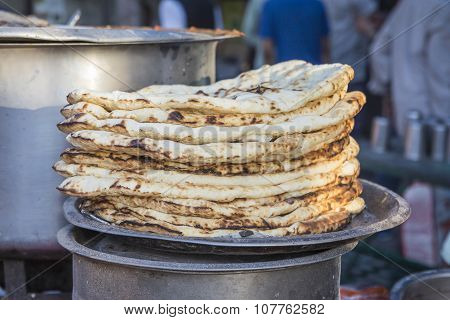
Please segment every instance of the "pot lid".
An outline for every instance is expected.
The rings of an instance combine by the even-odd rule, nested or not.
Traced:
[[[221,30],[209,30],[193,28],[182,30],[161,29],[146,27],[88,27],[78,26],[74,27],[68,26],[51,26],[47,27],[0,27],[0,43],[16,43],[20,42],[33,43],[82,42],[91,43],[109,44],[131,43],[165,43],[186,42],[209,41],[214,41],[242,36],[240,32],[235,30],[231,31]]]

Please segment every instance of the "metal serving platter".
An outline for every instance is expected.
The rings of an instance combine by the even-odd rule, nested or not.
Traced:
[[[323,250],[359,240],[378,232],[396,227],[406,221],[410,214],[410,208],[405,200],[393,192],[379,185],[365,180],[361,180],[363,184],[363,197],[366,203],[366,209],[358,215],[342,230],[320,234],[303,235],[299,236],[273,237],[252,235],[245,237],[223,237],[209,238],[174,236],[129,230],[109,223],[78,209],[78,199],[72,197],[65,200],[64,211],[66,219],[72,224],[79,227],[103,233],[124,236],[123,240],[128,242],[145,243],[153,248],[158,248],[163,250],[213,254],[271,254]]]

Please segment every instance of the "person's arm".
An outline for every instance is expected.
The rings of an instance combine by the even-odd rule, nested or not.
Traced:
[[[372,38],[375,34],[376,29],[370,17],[369,17],[358,15],[355,19],[355,23],[357,31],[360,33],[368,37],[368,38]]]
[[[215,24],[215,28],[218,29],[224,29],[224,23],[223,19],[222,10],[219,4],[217,3],[215,3],[213,11]]]
[[[329,63],[331,62],[330,47],[330,41],[328,36],[326,37],[322,37],[321,40],[321,59],[322,63]]]
[[[392,38],[391,29],[394,22],[393,16],[391,16],[384,24],[375,36],[370,48],[368,56],[362,59],[369,59],[370,63],[370,79],[368,85],[369,90],[374,94],[382,95],[387,94],[391,77],[391,63],[392,55],[390,42]]]
[[[320,28],[321,28],[320,32],[321,40],[320,38],[321,52],[321,62],[324,63],[329,63],[331,60],[331,55],[330,51],[331,46],[329,36],[330,31],[329,30],[328,18],[326,14],[325,8],[322,4],[321,7],[321,23]]]
[[[373,0],[354,0],[353,7],[355,18],[355,25],[358,32],[370,38],[374,36],[376,31],[375,24],[371,21],[377,9],[377,3]]]
[[[274,47],[273,43],[271,39],[265,39],[263,40],[263,44],[264,60],[265,64],[273,64],[275,60]]]
[[[259,18],[260,12],[256,8],[258,2],[254,0],[250,0],[247,4],[245,11],[241,28],[245,35],[244,39],[250,43],[251,45],[256,47],[259,40]]]
[[[262,40],[263,49],[264,57],[264,62],[267,64],[271,64],[275,62],[275,51],[276,49],[274,44],[275,34],[273,19],[273,10],[269,7],[272,5],[272,1],[268,1],[263,7],[260,24],[260,36]]]
[[[160,23],[161,27],[165,28],[182,29],[187,28],[187,19],[185,11],[182,5],[179,1],[171,0],[163,0],[160,4],[158,10]]]

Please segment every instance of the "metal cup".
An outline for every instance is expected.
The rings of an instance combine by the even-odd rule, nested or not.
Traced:
[[[431,159],[435,161],[444,161],[446,157],[446,148],[447,130],[447,126],[440,122],[436,122],[431,128],[432,145],[431,150]]]
[[[424,156],[429,157],[427,156],[432,157],[432,153],[434,134],[434,127],[438,124],[440,123],[440,119],[434,116],[428,116],[425,118],[421,120],[423,120],[424,130]]]
[[[424,125],[421,121],[413,120],[408,122],[405,135],[404,148],[404,157],[409,160],[417,161],[422,159],[424,155]]]
[[[407,120],[410,121],[417,121],[422,119],[422,114],[419,110],[411,109],[413,110],[409,110],[407,114]]]
[[[387,147],[389,133],[389,129],[390,123],[388,118],[379,116],[374,118],[372,122],[371,135],[371,148],[374,152],[379,153],[383,153],[386,151]]]
[[[406,136],[407,130],[408,127],[410,122],[418,121],[422,120],[422,114],[419,110],[413,109],[411,110],[409,110],[406,115],[406,124],[405,129],[404,136]]]

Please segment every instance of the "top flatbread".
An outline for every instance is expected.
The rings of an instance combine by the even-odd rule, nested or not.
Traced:
[[[86,102],[79,102],[72,105],[67,105],[61,109],[61,113],[65,118],[69,118],[79,114],[90,114],[99,119],[130,119],[139,122],[180,124],[190,127],[203,127],[208,125],[225,126],[242,126],[256,124],[275,124],[287,121],[297,116],[310,115],[321,115],[327,113],[338,101],[344,97],[347,90],[347,85],[329,97],[325,97],[309,102],[301,108],[288,112],[272,114],[254,114],[250,113],[244,114],[204,114],[196,112],[196,110],[165,110],[158,108],[145,108],[133,110],[113,110],[110,112],[100,106]]]
[[[292,111],[302,107],[308,102],[334,94],[338,89],[347,85],[354,76],[354,71],[350,66],[341,64],[313,65],[300,60],[293,60],[270,66],[264,66],[259,69],[244,73],[233,79],[225,80],[206,86],[164,85],[151,86],[134,93],[129,93],[117,91],[111,92],[97,92],[81,89],[71,92],[68,96],[68,102],[72,104],[82,101],[99,105],[110,111],[118,109],[131,110],[146,108],[155,108],[181,110],[196,110],[203,113],[242,113],[269,114]]]

